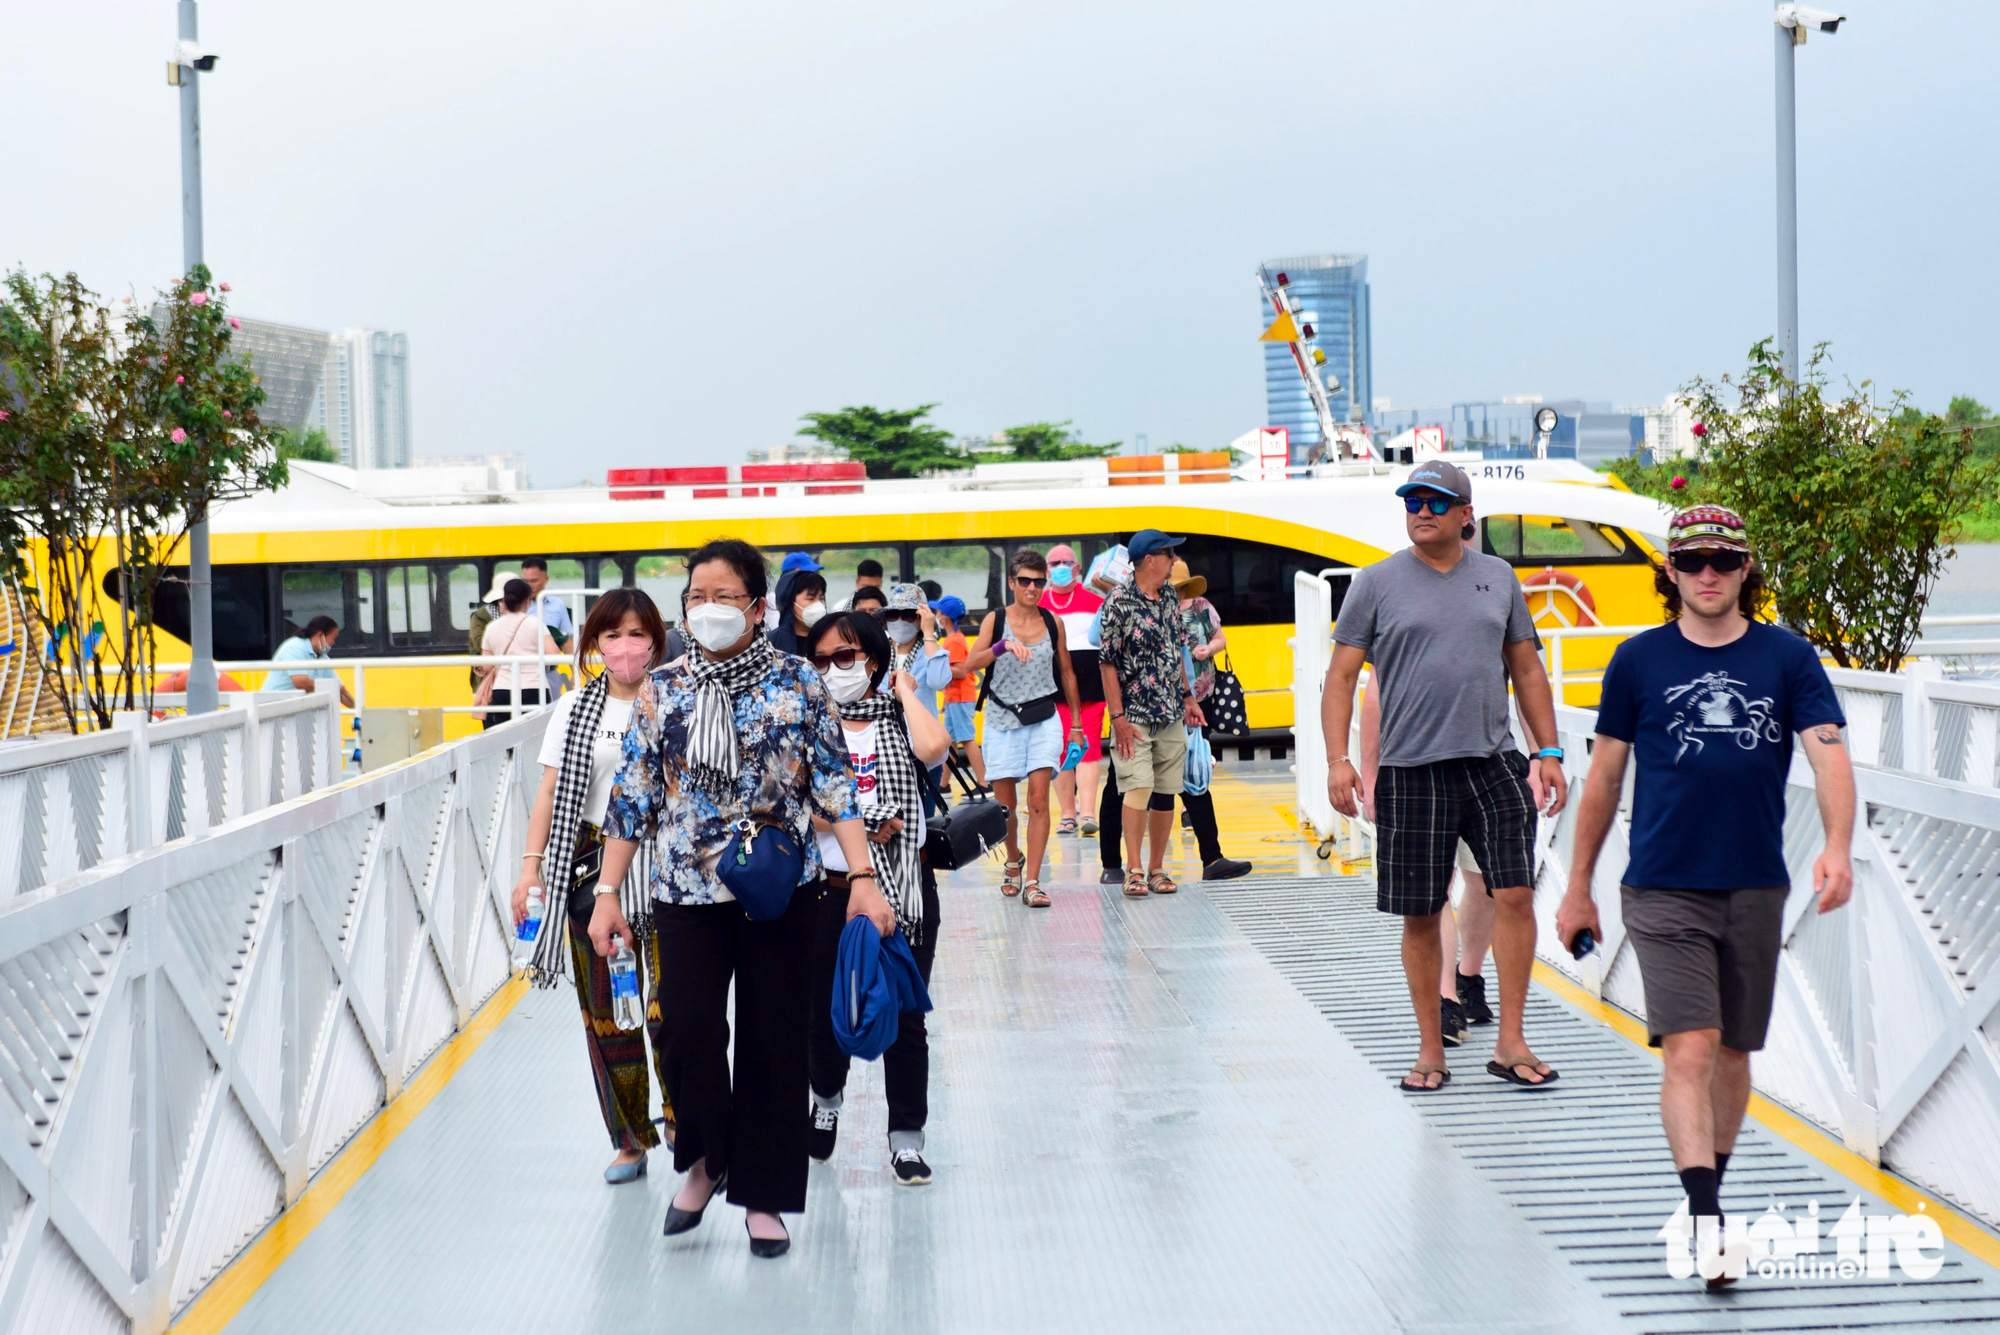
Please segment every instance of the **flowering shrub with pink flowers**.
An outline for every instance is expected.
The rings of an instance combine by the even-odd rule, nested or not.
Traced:
[[[258,410],[267,398],[247,356],[231,342],[241,322],[226,311],[228,288],[199,266],[165,293],[156,314],[127,301],[108,307],[76,277],[8,273],[0,297],[0,573],[14,574],[46,627],[67,671],[52,675],[72,730],[109,727],[114,709],[138,707],[152,694],[155,593],[163,582],[180,581],[186,531],[218,501],[284,485],[288,471]]]

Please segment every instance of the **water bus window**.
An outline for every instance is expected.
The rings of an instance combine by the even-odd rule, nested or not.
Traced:
[[[964,601],[970,613],[979,614],[1000,605],[1005,561],[1003,554],[1024,543],[1009,542],[1004,544],[917,545],[914,549],[914,572],[919,579],[936,580],[945,595],[956,595]]]
[[[629,558],[631,573],[624,582],[645,592],[654,602],[667,626],[675,625],[682,617],[681,600],[687,581],[684,554],[669,555],[647,555]]]
[[[335,649],[360,650],[376,636],[374,572],[369,570],[293,569],[283,572],[280,593],[281,635],[298,635],[300,627],[317,615],[331,616],[340,625]]]
[[[882,565],[885,584],[900,581],[904,575],[901,551],[896,546],[876,545],[872,546],[848,546],[807,549],[821,565],[830,601],[837,602],[850,595],[855,587],[856,568],[862,560],[871,559]],[[795,550],[788,547],[781,551],[773,550],[773,558],[781,560],[784,551]],[[930,577],[919,570],[919,577]]]
[[[389,566],[384,572],[388,643],[391,648],[458,648],[470,626],[471,603],[479,597],[478,567],[468,564],[448,567],[423,564]]]
[[[261,564],[217,564],[212,567],[213,644],[218,659],[265,659],[276,649],[276,641],[270,638],[268,589],[269,567]],[[152,618],[156,628],[185,643],[191,636],[187,568],[183,566],[166,566],[152,596]],[[121,570],[113,568],[102,581],[103,592],[114,608],[119,599]],[[107,627],[113,624],[112,616],[106,615]]]
[[[1481,521],[1484,551],[1516,564],[1631,562],[1645,560],[1638,548],[1621,530],[1579,519],[1536,515],[1489,516]]]
[[[1178,551],[1192,572],[1207,579],[1206,596],[1225,625],[1290,624],[1296,615],[1294,581],[1300,571],[1312,573],[1345,565],[1332,558],[1274,545],[1193,533]],[[1348,585],[1346,579],[1330,579],[1336,616]]]

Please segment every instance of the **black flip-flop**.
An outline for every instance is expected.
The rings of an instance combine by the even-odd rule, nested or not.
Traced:
[[[1450,1083],[1451,1073],[1447,1068],[1421,1068],[1413,1065],[1410,1073],[1399,1082],[1399,1087],[1403,1092],[1418,1093],[1430,1093],[1440,1091]],[[1442,1077],[1436,1086],[1409,1083],[1410,1075],[1426,1076],[1430,1074],[1437,1074]]]
[[[1513,1068],[1517,1066],[1533,1067],[1542,1063],[1537,1060],[1524,1060],[1503,1064],[1497,1060],[1490,1060],[1485,1067],[1489,1074],[1523,1088],[1541,1088],[1555,1083],[1559,1078],[1559,1073],[1553,1067],[1539,1080],[1528,1080],[1516,1074]]]

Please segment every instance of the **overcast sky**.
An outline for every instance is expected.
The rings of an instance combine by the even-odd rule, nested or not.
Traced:
[[[203,85],[209,260],[245,314],[321,327],[367,325],[409,332],[417,455],[525,450],[540,485],[600,477],[607,466],[717,461],[786,439],[808,409],[938,402],[937,420],[961,434],[1071,417],[1088,438],[1219,444],[1264,420],[1252,268],[1263,257],[1325,251],[1366,252],[1373,282],[1375,393],[1407,406],[1525,393],[1652,402],[1693,374],[1721,374],[1773,326],[1772,5],[1755,0],[1500,4],[1033,0],[979,7],[872,0],[732,4],[391,0],[309,4],[205,0],[201,35],[223,60]],[[1832,342],[1838,368],[1938,406],[1960,391],[2000,402],[1996,331],[2000,5],[1862,0],[1849,25],[1799,51],[1802,337]],[[175,23],[171,0],[92,0],[0,10],[0,122],[8,125],[0,263],[77,273],[106,294],[164,286],[180,265],[176,95],[163,81]]]

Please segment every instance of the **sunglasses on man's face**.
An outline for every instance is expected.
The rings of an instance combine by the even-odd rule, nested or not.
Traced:
[[[1423,497],[1412,495],[1403,498],[1407,513],[1415,515],[1427,508],[1434,516],[1442,516],[1460,502],[1447,497]]]
[[[1017,586],[1038,589],[1045,588],[1049,581],[1044,577],[1034,577],[1023,575],[1017,575],[1013,578]]]
[[[850,647],[837,649],[829,653],[812,655],[811,661],[816,669],[822,673],[836,668],[844,670],[850,668],[863,657],[862,651]]]
[[[1742,552],[1696,550],[1676,553],[1670,557],[1671,563],[1677,572],[1693,575],[1701,573],[1704,569],[1711,568],[1722,574],[1733,573],[1743,568],[1748,557]]]

